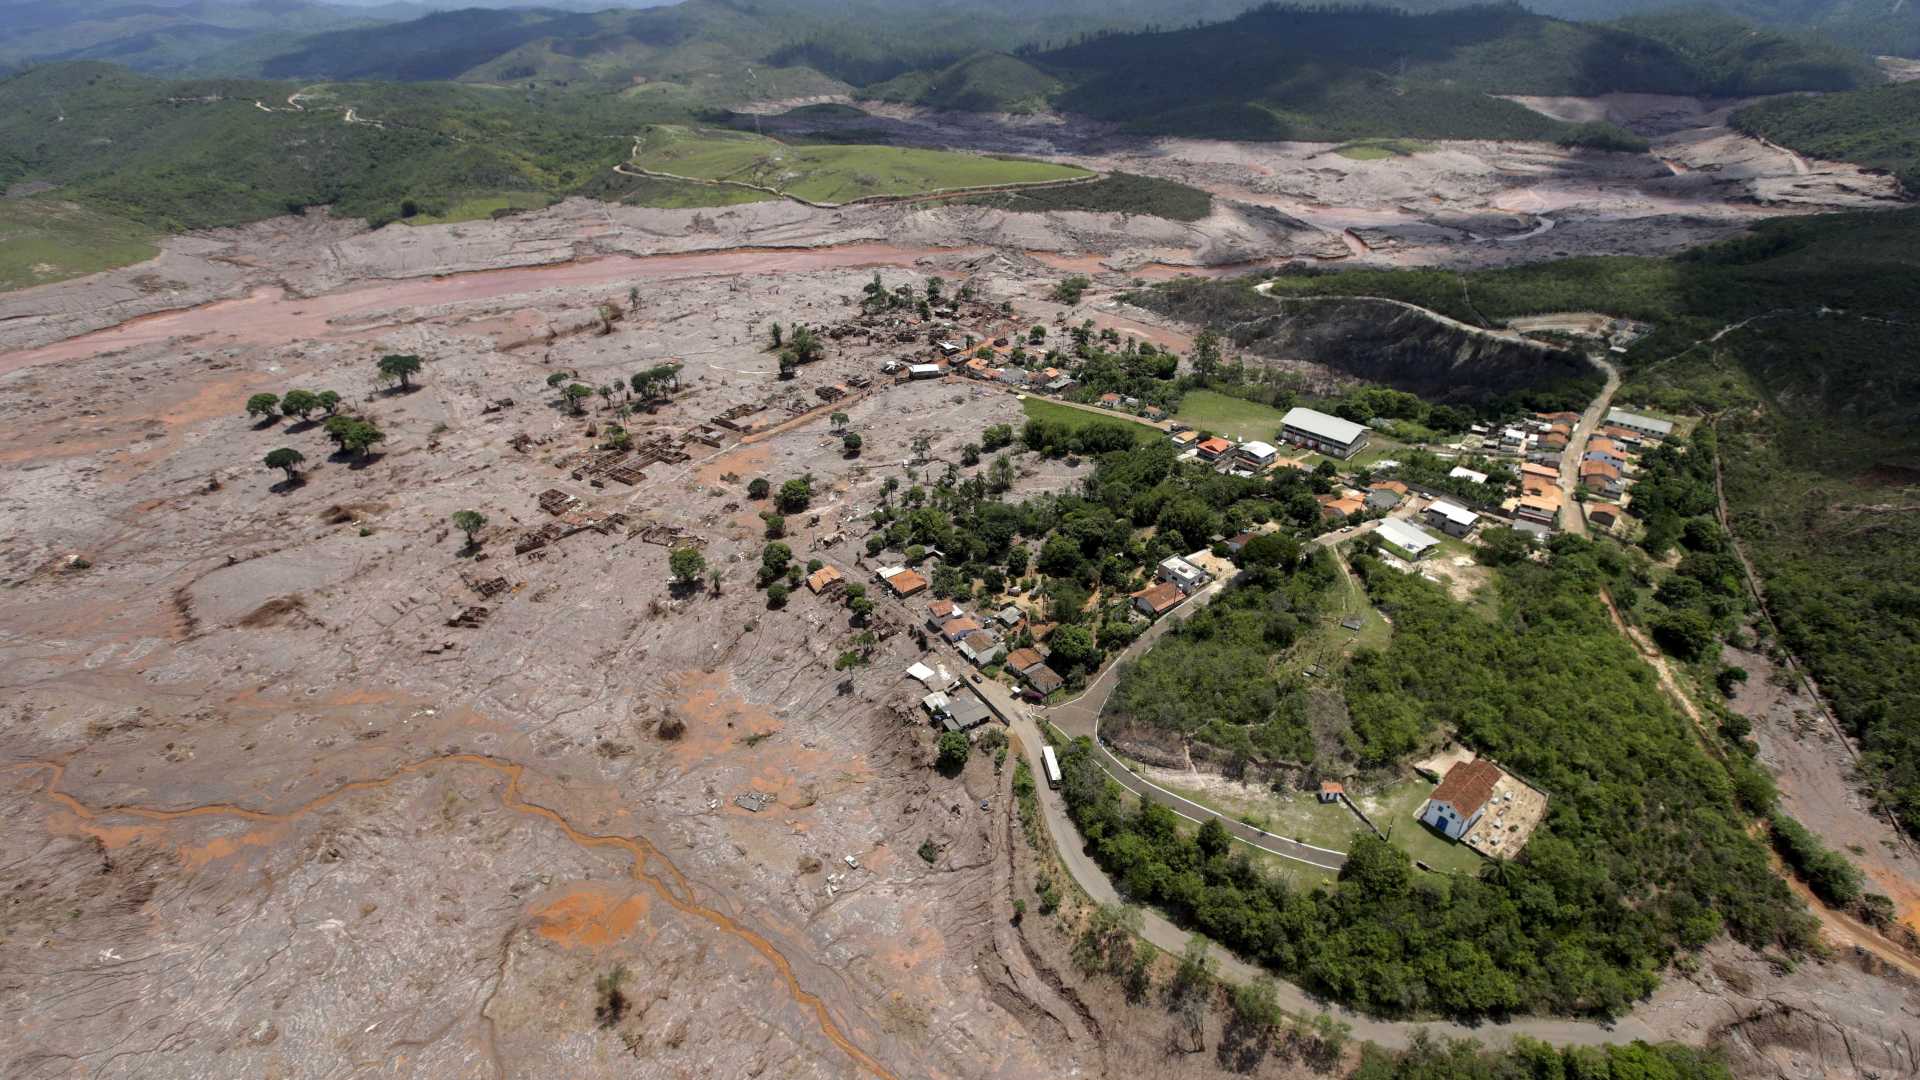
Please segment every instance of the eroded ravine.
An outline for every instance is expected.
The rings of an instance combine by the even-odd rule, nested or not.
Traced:
[[[285,812],[262,811],[228,803],[213,803],[170,809],[121,804],[93,807],[58,789],[67,765],[58,762],[38,761],[15,764],[9,769],[45,771],[46,780],[39,794],[86,822],[117,816],[164,822],[200,817],[220,817],[272,824],[290,823],[354,794],[384,788],[408,776],[423,773],[443,764],[481,767],[506,778],[499,798],[504,809],[545,820],[556,826],[570,842],[584,849],[617,849],[631,856],[630,877],[651,887],[658,896],[675,909],[749,945],[768,961],[794,1001],[813,1014],[821,1034],[865,1071],[884,1080],[897,1080],[895,1072],[852,1041],[820,997],[802,986],[788,959],[770,940],[719,911],[691,899],[692,889],[686,877],[658,848],[642,837],[588,833],[575,826],[556,810],[524,799],[519,792],[525,766],[485,755],[452,752],[404,764],[381,777],[347,782]]]

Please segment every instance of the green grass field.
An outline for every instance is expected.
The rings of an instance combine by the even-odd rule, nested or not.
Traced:
[[[958,188],[1055,181],[1092,175],[1077,167],[953,152],[866,145],[792,145],[744,132],[655,124],[644,131],[633,163],[640,168],[699,180],[731,181],[765,187],[814,202],[839,203],[879,195],[914,195]]]
[[[44,198],[0,200],[0,291],[60,281],[153,258],[158,252],[152,231],[122,219],[69,202]]]
[[[1125,413],[1088,411],[1071,407],[1029,395],[1021,402],[1027,418],[1045,420],[1077,429],[1091,424],[1104,422],[1117,425],[1135,433],[1138,442],[1164,437],[1164,432]]]
[[[1431,149],[1429,144],[1405,139],[1371,139],[1351,142],[1336,148],[1334,152],[1349,159],[1367,161],[1409,156]]]
[[[1197,429],[1214,432],[1242,442],[1252,440],[1273,442],[1282,425],[1284,412],[1267,405],[1203,389],[1191,391],[1184,395],[1173,419]]]

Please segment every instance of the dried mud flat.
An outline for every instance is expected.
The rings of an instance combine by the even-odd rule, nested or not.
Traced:
[[[773,612],[751,583],[763,539],[747,479],[815,475],[816,507],[791,519],[795,554],[854,569],[862,515],[923,433],[940,461],[1021,410],[1010,394],[950,381],[884,387],[840,402],[867,449],[846,459],[813,388],[872,371],[903,347],[844,338],[787,384],[762,346],[770,322],[837,322],[865,280],[969,279],[1023,323],[1064,314],[1042,296],[1063,271],[1099,271],[1105,284],[1257,259],[1352,254],[1344,232],[1237,202],[1194,227],[1097,214],[1021,216],[953,206],[823,212],[782,204],[672,213],[575,202],[509,221],[373,232],[319,215],[171,241],[158,261],[0,300],[0,797],[12,826],[0,840],[9,885],[0,909],[0,1073],[8,1076],[403,1075],[918,1076],[1211,1075],[1212,1063],[1143,1056],[1151,1040],[1118,1034],[1153,1016],[1099,988],[1075,990],[1054,944],[1011,931],[1006,781],[979,757],[959,782],[937,778],[902,668],[920,653],[903,632],[878,643],[870,668],[833,670],[854,635],[842,608],[803,592]],[[738,405],[769,404],[766,430],[646,468],[635,487],[575,481],[560,459],[588,445],[587,424],[550,401],[546,376],[564,370],[595,386],[671,358],[686,365],[674,403],[628,421],[636,441],[680,434]],[[333,457],[313,424],[253,425],[239,414],[249,393],[331,387],[390,434],[370,461]],[[534,499],[555,486],[624,521],[514,555],[516,537],[551,520]],[[701,537],[720,591],[670,589],[661,531]],[[372,380],[371,357],[409,351],[430,358],[419,390],[388,394]],[[1082,310],[1119,329],[1181,346],[1184,331],[1093,306]],[[258,462],[282,444],[307,454],[306,482],[286,488]],[[463,556],[448,516],[469,507],[490,517],[480,554]],[[593,332],[600,304],[626,306],[632,289],[641,302],[606,335]],[[1035,469],[1018,490],[1070,483],[1074,474]],[[747,791],[774,797],[758,814],[733,802]],[[475,605],[488,609],[478,628],[448,625]]]

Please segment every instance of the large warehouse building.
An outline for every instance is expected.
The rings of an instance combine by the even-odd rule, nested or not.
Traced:
[[[1330,456],[1347,459],[1359,452],[1367,444],[1367,429],[1359,424],[1311,409],[1296,407],[1287,412],[1283,419],[1282,440]]]

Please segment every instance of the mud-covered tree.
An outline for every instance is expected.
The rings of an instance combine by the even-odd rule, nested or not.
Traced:
[[[299,467],[305,460],[304,455],[294,448],[282,447],[268,452],[264,457],[265,467],[284,470],[289,484],[299,482]]]
[[[911,443],[911,448],[914,461],[926,462],[930,457],[932,441],[930,436],[923,434],[913,436]]]
[[[770,482],[764,478],[756,478],[748,483],[747,492],[749,499],[759,500],[767,498],[771,489]]]
[[[294,389],[288,391],[281,401],[280,406],[283,413],[303,421],[315,410],[321,407],[319,396],[313,392],[302,389]]]
[[[785,607],[792,590],[785,583],[776,581],[770,584],[767,589],[767,608],[776,610]]]
[[[724,575],[722,570],[716,566],[709,570],[708,580],[709,590],[712,595],[717,596],[721,595]]]
[[[782,380],[790,380],[795,377],[797,370],[797,361],[790,351],[783,350],[778,359],[778,378]]]
[[[422,358],[412,354],[388,354],[380,358],[376,363],[377,373],[383,382],[392,383],[397,382],[402,391],[411,389],[411,378],[423,368]]]
[[[669,567],[674,583],[683,586],[690,586],[700,581],[708,568],[704,555],[697,549],[690,546],[673,549],[669,556]]]
[[[574,377],[572,373],[567,371],[557,371],[549,374],[545,381],[547,386],[552,389],[559,390]]]
[[[837,432],[842,431],[847,427],[850,420],[848,414],[840,411],[836,411],[830,414],[830,423],[833,429]]]
[[[792,560],[792,550],[787,544],[779,542],[771,542],[763,548],[761,575],[763,583],[772,581],[785,573]]]
[[[824,346],[813,330],[805,325],[796,325],[790,334],[783,355],[791,356],[796,365],[803,365],[821,359],[824,354]]]
[[[342,397],[336,392],[331,390],[322,390],[315,395],[317,406],[330,417],[336,414]]]
[[[488,519],[476,510],[464,509],[454,512],[451,516],[452,524],[466,536],[468,549],[472,549],[478,547],[476,536],[488,524]]]
[[[860,434],[853,432],[847,432],[842,439],[843,449],[848,456],[856,456],[861,452],[863,445],[863,439]]]
[[[632,441],[631,434],[620,424],[609,422],[603,427],[603,439],[600,445],[605,449],[625,449],[631,446]]]
[[[771,324],[770,331],[770,349],[780,349],[783,345],[783,330],[781,324],[776,321]]]
[[[786,534],[786,517],[776,512],[768,511],[759,514],[764,524],[764,534],[767,539],[782,539]]]
[[[568,385],[562,392],[574,415],[584,415],[584,401],[594,393],[593,389],[587,385],[575,382]]]
[[[249,397],[245,406],[246,415],[262,420],[270,420],[277,415],[280,399],[277,395],[270,393],[258,393]]]

